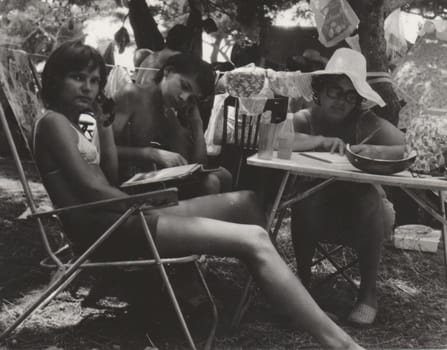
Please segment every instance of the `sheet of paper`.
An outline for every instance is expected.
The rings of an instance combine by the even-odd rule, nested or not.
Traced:
[[[143,173],[138,173],[128,180],[120,186],[123,187],[140,184],[147,184],[151,183],[167,181],[181,178],[190,175],[201,167],[199,164],[195,163],[181,166],[166,168],[159,170]]]
[[[341,156],[339,153],[321,152],[300,152],[301,155],[317,160],[328,163],[337,164],[351,164],[345,155]]]

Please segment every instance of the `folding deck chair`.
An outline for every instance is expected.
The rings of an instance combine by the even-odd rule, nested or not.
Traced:
[[[65,288],[84,270],[90,270],[133,267],[146,268],[153,265],[157,267],[190,348],[197,349],[189,330],[166,271],[166,266],[170,265],[188,263],[194,264],[203,288],[209,300],[213,319],[205,345],[205,349],[211,348],[217,326],[217,308],[200,268],[197,254],[175,258],[161,258],[144,217],[143,210],[153,208],[160,208],[177,205],[177,190],[173,188],[149,192],[118,199],[105,200],[47,211],[40,211],[36,206],[24,172],[4,109],[0,106],[0,121],[12,154],[26,197],[27,203],[31,211],[30,217],[36,221],[48,257],[42,261],[41,265],[57,269],[58,273],[44,292],[9,326],[0,335],[0,342],[4,340],[39,308],[45,306],[60,292]],[[128,209],[83,253],[73,261],[64,261],[62,256],[67,246],[53,248],[45,228],[45,220],[62,213],[83,208],[97,208],[112,203],[121,203],[126,204]],[[29,145],[33,121],[41,111],[41,104],[35,94],[36,82],[33,77],[31,63],[26,53],[0,49],[0,100],[8,102],[8,110],[17,122],[26,142]],[[141,260],[119,261],[95,261],[90,259],[95,250],[131,215],[138,215],[148,243],[148,250],[154,258]]]

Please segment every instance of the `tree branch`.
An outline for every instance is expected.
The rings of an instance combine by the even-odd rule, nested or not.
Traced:
[[[231,13],[226,11],[220,7],[220,6],[216,4],[211,1],[208,1],[208,4],[212,6],[216,11],[221,12],[221,13],[226,15],[231,18],[235,15]]]

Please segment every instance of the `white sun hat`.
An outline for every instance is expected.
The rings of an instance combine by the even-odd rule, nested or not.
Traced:
[[[338,48],[333,54],[327,63],[325,69],[307,73],[312,76],[321,75],[344,74],[348,76],[359,95],[372,102],[382,107],[386,104],[379,94],[373,90],[371,86],[367,82],[366,58],[359,52],[348,48]]]

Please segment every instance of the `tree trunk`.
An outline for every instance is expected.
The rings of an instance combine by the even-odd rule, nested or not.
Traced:
[[[360,1],[350,0],[350,3],[360,20],[359,31],[360,44],[362,52],[366,58],[368,71],[373,72],[388,72],[388,63],[386,55],[386,43],[384,37],[384,12],[385,0],[364,0]],[[398,98],[393,89],[391,83],[376,83],[372,86],[379,93],[386,103],[386,106],[382,108],[376,107],[374,111],[383,118],[388,120],[396,126],[398,122],[400,106]]]

